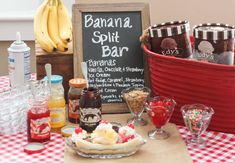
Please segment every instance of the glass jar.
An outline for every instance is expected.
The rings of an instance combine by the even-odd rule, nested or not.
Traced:
[[[46,142],[50,140],[50,133],[51,129],[50,124],[50,113],[48,108],[48,104],[46,98],[40,98],[38,99],[30,99],[29,103],[30,107],[27,116],[27,131],[28,141],[31,142]]]
[[[79,102],[81,95],[82,89],[84,89],[85,88],[87,83],[85,79],[79,78],[74,78],[76,79],[71,79],[69,82],[70,88],[68,94],[68,99],[69,103],[68,110],[68,118],[69,122],[77,124],[79,124],[79,110],[80,112],[79,106]]]
[[[173,56],[183,58],[187,58],[191,56],[192,52],[192,50],[189,35],[190,26],[188,21],[174,21],[170,22],[164,23],[154,25],[154,26],[149,27],[149,31],[151,48],[152,51],[163,55]]]
[[[193,58],[197,60],[202,61],[221,64],[232,65],[234,64],[234,44],[235,32],[235,28],[234,26],[230,26],[226,24],[212,23],[208,23],[204,24],[196,25],[193,29],[193,34],[195,39],[194,42],[194,51]]]
[[[81,96],[79,104],[80,104],[80,127],[87,131],[88,132],[92,132],[98,125],[101,120],[102,115],[101,114],[101,98],[99,90],[96,88],[90,87],[82,90]]]
[[[50,115],[51,121],[50,120],[51,128],[56,129],[54,128],[58,129],[64,126],[65,126],[66,122],[65,108],[66,108],[65,104],[64,93],[64,89],[62,84],[63,80],[63,77],[59,75],[52,75],[51,78],[51,90],[50,95],[48,99],[48,106],[50,111]],[[47,76],[43,79],[48,80]]]

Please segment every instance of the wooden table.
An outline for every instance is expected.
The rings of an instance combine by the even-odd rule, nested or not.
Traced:
[[[65,163],[74,163],[78,162],[81,163],[85,162],[94,163],[127,163],[131,162],[140,163],[155,163],[157,162],[162,163],[162,162],[169,163],[191,163],[192,160],[187,150],[187,148],[178,131],[176,125],[172,124],[168,124],[163,128],[170,133],[170,138],[163,140],[152,140],[147,137],[147,132],[154,129],[153,125],[149,121],[148,125],[136,127],[136,131],[147,140],[147,143],[135,154],[131,156],[119,159],[104,160],[96,159],[91,159],[83,158],[79,156],[73,151],[66,146],[65,153]],[[102,118],[111,122],[118,122],[125,126],[127,120],[131,115],[129,114],[104,114]],[[148,118],[146,114],[142,116],[147,120]]]

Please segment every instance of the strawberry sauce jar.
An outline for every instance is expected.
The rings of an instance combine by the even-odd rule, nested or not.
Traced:
[[[28,142],[46,142],[50,140],[50,133],[51,129],[50,124],[50,112],[49,112],[47,100],[45,98],[41,98],[39,99],[30,99],[29,103],[30,107],[30,108],[27,115],[27,128]]]

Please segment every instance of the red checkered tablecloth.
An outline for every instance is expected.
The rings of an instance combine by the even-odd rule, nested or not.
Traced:
[[[207,141],[207,146],[204,148],[192,148],[188,146],[188,150],[190,155],[192,158],[194,163],[206,163],[210,162],[217,163],[235,163],[235,135],[233,134],[229,134],[218,132],[210,131],[206,131],[204,135],[201,137]],[[179,131],[184,140],[188,137],[190,137],[190,135],[186,128],[182,126],[178,126]]]
[[[1,76],[0,79],[0,92],[6,89],[9,89],[9,80],[8,76]]]
[[[10,84],[9,77],[7,76],[0,76],[0,92],[5,91],[3,90],[8,90],[10,88]],[[31,79],[35,80],[36,78],[36,73],[32,73],[31,78]]]
[[[51,140],[49,143],[45,144],[46,149],[42,152],[41,153],[31,154],[31,155],[24,152],[24,150],[23,146],[27,144],[27,134],[25,133],[20,133],[20,134],[8,136],[2,135],[0,135],[0,163],[53,163],[62,163],[64,159],[64,141],[61,135],[60,134],[52,133],[51,136]],[[0,77],[0,92],[9,89],[9,79],[7,76],[4,76]],[[31,78],[36,80],[36,74],[34,73]]]
[[[52,163],[61,163],[63,162],[64,152],[64,141],[61,135],[60,134],[52,133],[51,136],[51,141],[47,144],[45,145],[46,149],[43,152],[34,154],[28,154],[24,152],[24,150],[23,146],[27,144],[27,134],[25,133],[20,133],[22,134],[12,135],[10,136],[0,135],[0,163]]]
[[[9,136],[0,136],[0,163],[40,163],[38,162],[47,163],[58,163],[63,162],[64,148],[64,142],[62,137],[58,134],[52,133],[52,140],[46,145],[47,149],[42,152],[43,153],[37,154],[29,155],[23,152],[23,145],[27,144],[27,140],[26,134],[18,134],[15,136],[7,137]],[[207,131],[202,137],[207,140],[207,148],[201,148],[195,149],[188,147],[189,153],[194,163],[205,163],[210,162],[215,163],[213,162],[224,163],[235,163],[235,135],[233,134],[222,133],[220,132]],[[0,93],[4,89],[9,88],[9,81],[8,77],[4,76],[0,78]],[[182,126],[178,126],[179,131],[183,139],[185,139],[190,136],[190,135],[186,128]],[[31,77],[35,79],[35,74]]]

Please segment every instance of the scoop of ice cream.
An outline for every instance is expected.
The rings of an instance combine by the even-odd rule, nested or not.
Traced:
[[[80,132],[76,131],[76,128],[71,137],[71,139],[74,143],[75,142],[79,141],[79,140],[87,138],[88,135],[86,131],[80,128],[78,129],[79,131]]]
[[[129,136],[135,135],[136,133],[136,131],[132,128],[128,126],[124,126],[119,128],[119,133],[128,137]]]
[[[175,40],[171,38],[166,38],[162,40],[161,44],[161,48],[164,49],[176,49],[177,48],[177,44]]]
[[[107,123],[102,123],[98,125],[96,129],[95,129],[91,135],[91,139],[93,143],[109,145],[110,144],[114,144],[116,143],[118,139],[118,135],[115,131],[114,129],[113,131],[112,125],[109,123],[105,124]]]
[[[212,44],[210,42],[206,41],[201,41],[198,46],[198,49],[203,53],[209,54],[213,54],[214,49]]]

